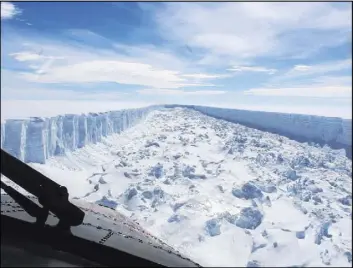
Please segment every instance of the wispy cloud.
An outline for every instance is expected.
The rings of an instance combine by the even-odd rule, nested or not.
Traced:
[[[195,3],[139,3],[137,8],[124,4],[125,10],[117,9],[116,13],[123,12],[127,16],[107,12],[106,5],[97,4],[94,8],[101,8],[102,12],[97,12],[97,20],[91,21],[83,14],[68,14],[69,20],[57,17],[47,24],[49,16],[32,16],[36,6],[7,3],[2,3],[2,19],[6,17],[8,21],[3,24],[2,29],[6,34],[2,34],[2,70],[1,99],[81,100],[113,100],[126,101],[130,99],[148,102],[212,103],[257,106],[264,103],[283,106],[302,105],[302,102],[316,99],[316,104],[330,106],[349,105],[351,82],[351,59],[347,47],[351,44],[352,14],[350,3],[299,3],[243,2]],[[62,3],[61,9],[74,7],[74,4]],[[23,24],[28,18],[33,27],[28,27]],[[86,20],[84,29],[82,20]]]
[[[63,57],[57,57],[42,55],[41,53],[44,51],[37,52],[39,53],[28,51],[24,51],[22,52],[12,53],[9,55],[13,57],[18,61],[23,62],[30,61],[34,61],[50,59],[63,59]]]
[[[125,92],[110,91],[103,88],[95,91],[87,91],[74,87],[70,88],[60,87],[54,88],[45,84],[35,83],[38,81],[30,82],[26,80],[21,80],[16,72],[5,70],[1,70],[1,79],[2,83],[1,88],[1,99],[4,100],[65,100],[74,100],[78,101],[89,100],[95,100],[99,101],[108,100],[120,100],[129,98],[129,94]]]
[[[264,87],[254,88],[244,91],[244,94],[250,95],[267,96],[282,96],[305,97],[332,98],[352,98],[352,76],[337,74],[337,72],[344,70],[348,70],[352,68],[352,62],[351,58],[346,60],[334,61],[313,65],[296,65],[288,71],[269,80]]]
[[[284,78],[290,77],[292,78],[302,76],[309,76],[318,74],[322,75],[327,73],[345,70],[352,68],[352,59],[345,59],[347,60],[334,61],[313,65],[297,65],[295,66],[285,74],[281,77],[286,77]]]
[[[200,73],[196,74],[183,74],[182,76],[187,78],[202,79],[218,79],[230,77],[232,75],[226,74],[205,74]]]
[[[126,99],[129,95],[128,93],[114,92],[107,92],[103,91],[97,92],[89,92],[74,90],[68,90],[47,88],[29,87],[23,88],[11,88],[11,90],[7,90],[1,94],[1,97],[8,100],[70,100],[74,100],[78,101],[87,100],[94,100],[98,101],[111,100],[109,101]]]
[[[269,68],[258,66],[234,66],[231,68],[227,69],[228,71],[239,72],[262,72],[270,74],[273,74],[277,72],[277,71],[278,70]]]
[[[293,71],[307,71],[311,69],[311,66],[305,65],[296,65],[293,67]]]
[[[179,73],[167,70],[153,68],[151,65],[133,62],[113,60],[95,60],[93,61],[86,61],[68,65],[50,68],[37,82],[42,83],[90,83],[113,82],[123,84],[142,85],[147,86],[158,87],[162,86],[166,88],[177,88],[183,86],[191,86],[194,84],[188,84],[187,81],[179,77]],[[21,76],[28,81],[34,81],[37,77],[32,74],[26,73]]]
[[[269,96],[302,97],[308,97],[331,98],[352,98],[352,86],[301,86],[303,87],[281,88],[257,88],[246,90],[244,94],[252,95]]]
[[[274,86],[284,86],[290,84],[307,83],[311,83],[309,82],[315,83],[317,79],[322,79],[322,77],[334,73],[336,77],[338,72],[343,71],[347,71],[352,69],[352,59],[348,59],[344,60],[332,61],[313,65],[296,65],[289,70],[270,79],[267,84]]]
[[[1,20],[8,20],[13,18],[17,15],[21,13],[21,10],[16,7],[13,3],[7,2],[1,2]]]
[[[261,56],[290,56],[302,54],[310,48],[315,52],[326,47],[331,47],[343,42],[348,42],[352,25],[352,10],[348,4],[343,8],[339,8],[330,3],[312,3],[264,2],[258,3],[232,2],[227,3],[169,3],[159,10],[155,18],[160,28],[160,34],[171,41],[186,44],[193,49],[202,49],[206,57],[210,58],[210,54],[220,56],[227,56],[228,62],[235,59],[254,58]]]
[[[329,76],[325,75],[326,76],[322,76],[316,77],[312,79],[313,83],[323,85],[331,85],[335,86],[336,85],[352,86],[352,76],[346,75]]]
[[[188,70],[194,63],[189,59],[185,57],[178,55],[172,50],[168,49],[164,47],[158,47],[154,45],[148,44],[143,44],[135,46],[122,44],[123,43],[114,43],[113,46],[116,49],[117,53],[121,53],[127,57],[136,59],[136,61],[149,64],[153,61],[153,65],[160,68],[164,68],[180,70]]]
[[[137,90],[138,93],[146,95],[176,95],[181,96],[194,95],[219,95],[227,93],[224,91],[218,90],[220,91],[212,90],[201,90],[187,91],[183,90],[165,89],[156,89],[152,88],[154,89],[145,89]]]
[[[129,85],[135,85],[158,88],[171,88],[213,86],[214,84],[204,83],[200,80],[220,78],[226,76],[221,74],[214,75],[205,73],[189,74],[183,72],[187,70],[187,67],[181,63],[171,67],[171,63],[179,61],[173,56],[159,52],[152,48],[131,46],[119,46],[120,52],[110,49],[93,49],[88,46],[76,46],[59,42],[40,39],[36,40],[32,39],[30,43],[27,42],[25,46],[26,50],[10,53],[10,56],[17,61],[27,65],[27,67],[34,70],[34,72],[19,73],[18,78],[28,81],[42,84],[63,83],[95,83],[110,82]],[[97,36],[90,32],[89,36]],[[84,35],[88,35],[86,31],[83,31]],[[135,56],[133,52],[137,52]]]

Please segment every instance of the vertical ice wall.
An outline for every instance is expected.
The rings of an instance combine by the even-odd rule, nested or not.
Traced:
[[[15,119],[13,120],[7,120],[5,124],[5,137],[3,147],[7,152],[16,157],[22,161],[26,160],[25,159],[26,137],[27,128],[28,122],[27,120],[19,120]]]
[[[121,131],[121,125],[122,111],[114,111],[110,113],[109,118],[112,123],[112,127],[113,133],[120,133]]]
[[[31,118],[27,123],[27,127],[26,136],[24,144],[25,148],[24,162],[28,162],[45,163],[47,156],[47,134],[48,127],[45,119],[39,118]]]
[[[74,151],[77,147],[78,141],[78,118],[76,115],[70,114],[69,115],[65,115],[63,119],[63,130],[62,134],[63,140],[63,144],[64,148],[70,151]]]
[[[168,108],[179,107],[191,108],[213,117],[244,125],[253,128],[285,136],[294,140],[302,142],[314,142],[322,145],[326,144],[335,149],[345,149],[348,157],[352,159],[352,120],[330,117],[282,113],[269,112],[253,111],[213,107],[186,105],[167,105]]]
[[[113,130],[113,123],[110,119],[109,117],[109,113],[104,113],[99,116],[101,116],[102,128],[102,136],[105,137],[106,137],[114,133]]]
[[[1,148],[3,148],[3,145],[5,137],[5,124],[3,123],[1,123]]]
[[[84,115],[80,115],[78,119],[78,130],[79,134],[78,141],[78,148],[80,148],[84,147],[87,143],[88,136],[87,129],[87,117]]]
[[[55,150],[56,146],[56,135],[57,129],[55,117],[51,118],[47,118],[45,119],[46,121],[46,153],[47,157],[54,155]]]
[[[54,131],[53,135],[54,134],[57,137],[53,139],[55,139],[55,147],[53,156],[54,155],[60,155],[64,154],[65,150],[64,144],[63,141],[63,116],[59,116],[54,119],[55,120],[56,130],[56,135]]]
[[[46,159],[52,156],[65,154],[65,152],[72,151],[81,148],[90,143],[99,143],[103,138],[115,133],[119,133],[134,125],[144,118],[150,111],[160,108],[157,106],[152,106],[146,108],[116,111],[101,113],[93,113],[78,115],[70,114],[48,118],[41,118],[37,117],[23,120],[6,120],[6,122],[1,124],[1,147],[8,152],[25,162],[45,163]]]
[[[97,141],[97,135],[96,122],[96,118],[93,114],[89,114],[87,117],[87,129],[88,139],[88,143],[94,143],[94,145]]]
[[[97,114],[96,117],[96,122],[97,138],[97,142],[101,142],[102,138],[102,120],[100,114]]]

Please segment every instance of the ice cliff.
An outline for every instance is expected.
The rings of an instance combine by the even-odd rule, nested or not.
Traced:
[[[282,113],[271,112],[253,111],[224,108],[188,105],[168,105],[165,107],[183,107],[193,109],[206,115],[232,122],[237,123],[253,128],[281,135],[300,142],[316,143],[322,145],[327,145],[334,149],[345,149],[348,157],[352,160],[352,120],[333,117],[329,117],[309,115]]]
[[[101,141],[103,137],[106,137],[114,133],[119,133],[136,124],[146,117],[147,114],[153,110],[158,108],[158,106],[152,106],[144,108],[123,110],[100,113],[93,113],[77,115],[71,114],[61,115],[49,118],[33,117],[26,119],[10,119],[1,124],[1,147],[5,150],[19,159],[27,163],[31,162],[36,163],[45,163],[49,157],[57,155],[62,155],[69,151],[73,151],[86,145],[92,143],[97,143]]]
[[[1,124],[1,147],[24,162],[45,163],[46,159],[52,156],[65,154],[65,152],[81,148],[87,144],[100,142],[103,138],[115,133],[119,133],[139,122],[152,110],[163,108],[182,107],[192,109],[213,117],[244,125],[253,128],[281,135],[302,142],[311,142],[322,145],[326,144],[335,149],[345,149],[348,157],[352,159],[352,120],[338,118],[307,115],[252,111],[222,108],[188,105],[168,105],[164,106],[152,106],[144,108],[114,111],[103,113],[93,113],[77,115],[69,114],[48,118],[39,117],[19,120],[15,119],[10,119]]]

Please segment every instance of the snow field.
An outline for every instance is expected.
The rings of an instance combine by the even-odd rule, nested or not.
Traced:
[[[67,186],[71,197],[79,200],[103,204],[117,210],[137,222],[144,228],[195,261],[205,266],[351,266],[351,237],[352,163],[342,151],[294,141],[282,136],[213,118],[191,109],[175,108],[151,111],[144,121],[119,134],[103,137],[99,143],[90,143],[83,147],[48,159],[45,165],[36,163],[29,164],[59,183]]]

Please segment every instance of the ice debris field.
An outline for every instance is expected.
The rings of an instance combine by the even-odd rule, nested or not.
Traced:
[[[152,106],[145,108],[84,115],[67,115],[48,118],[34,118],[19,120],[7,120],[1,127],[1,147],[59,183],[68,187],[71,198],[102,204],[116,210],[138,222],[146,229],[188,257],[204,266],[352,266],[352,201],[351,120],[313,116],[256,112],[195,106]]]

